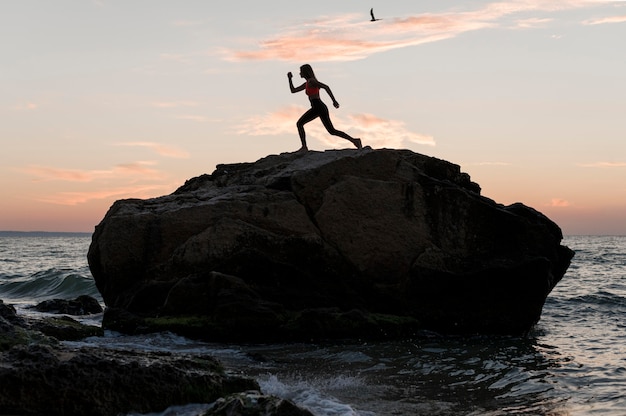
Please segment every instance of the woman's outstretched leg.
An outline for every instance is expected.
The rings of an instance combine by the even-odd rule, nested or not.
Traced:
[[[344,138],[354,144],[358,149],[362,149],[362,141],[358,138],[354,138],[342,131],[335,129],[330,118],[328,114],[324,114],[320,116],[322,122],[329,134]]]

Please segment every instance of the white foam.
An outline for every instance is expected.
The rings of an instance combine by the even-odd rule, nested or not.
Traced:
[[[351,389],[356,388],[362,385],[362,381],[357,377],[352,377],[340,376],[328,379],[314,379],[308,380],[303,378],[285,379],[281,380],[275,375],[271,374],[264,377],[259,377],[258,381],[263,393],[290,400],[297,405],[310,411],[317,416],[369,416],[375,414],[368,412],[359,412],[350,405],[342,402],[331,395],[331,390]]]

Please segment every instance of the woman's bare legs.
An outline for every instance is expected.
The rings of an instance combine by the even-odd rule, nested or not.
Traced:
[[[354,144],[357,149],[362,149],[362,141],[358,138],[353,138],[346,133],[342,131],[335,129],[330,119],[327,107],[322,102],[320,107],[318,103],[302,115],[296,124],[298,129],[299,136],[302,143],[302,148],[298,151],[304,151],[308,150],[306,143],[304,125],[318,117],[320,117],[321,120],[328,133],[332,135],[344,138]]]

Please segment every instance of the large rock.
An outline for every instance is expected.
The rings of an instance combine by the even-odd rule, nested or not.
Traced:
[[[117,200],[95,231],[88,255],[90,268],[105,302],[104,326],[129,333],[167,329],[189,336],[212,340],[305,340],[322,337],[355,337],[370,338],[408,336],[423,328],[448,333],[523,334],[538,321],[547,295],[563,276],[574,253],[560,244],[563,235],[558,226],[540,213],[519,203],[506,207],[480,195],[480,188],[455,164],[407,151],[365,149],[272,155],[253,163],[219,165],[213,174],[193,178],[171,195],[147,200]]]

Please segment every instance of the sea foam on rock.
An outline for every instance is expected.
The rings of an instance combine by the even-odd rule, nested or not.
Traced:
[[[539,320],[546,297],[567,271],[573,252],[560,244],[563,236],[559,227],[540,212],[518,203],[506,207],[480,195],[480,187],[455,164],[406,150],[364,149],[271,155],[252,163],[218,165],[216,171],[189,180],[171,195],[146,200],[132,199],[116,201],[95,230],[88,256],[90,268],[107,307],[103,321],[104,327],[130,333],[165,330],[207,340],[263,341],[332,338],[368,338],[405,337],[425,329],[445,333],[524,334]]]

